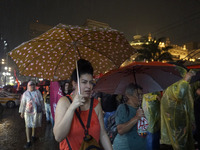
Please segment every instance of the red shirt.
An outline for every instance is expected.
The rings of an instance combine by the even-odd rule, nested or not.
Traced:
[[[74,115],[71,127],[70,132],[67,137],[69,142],[72,149],[73,150],[79,150],[82,142],[83,140],[84,134],[84,130],[79,121],[75,113]],[[89,134],[93,136],[96,140],[97,141],[99,141],[100,135],[100,126],[99,122],[98,117],[94,109],[97,105],[99,103],[98,100],[94,99],[92,114],[89,131]],[[87,123],[88,117],[89,112],[89,109],[85,111],[81,111],[80,115],[83,122],[86,127]],[[68,145],[66,141],[66,139],[65,139],[61,142],[60,143],[60,150],[69,150]]]

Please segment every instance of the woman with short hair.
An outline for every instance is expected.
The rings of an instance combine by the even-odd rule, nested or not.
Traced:
[[[141,120],[141,117],[144,117],[144,113],[142,109],[140,108],[139,108],[143,94],[142,92],[142,88],[136,84],[130,83],[126,88],[125,93],[127,100],[124,104],[120,104],[117,109],[115,119],[117,127],[118,134],[116,136],[114,140],[113,145],[114,150],[144,150],[146,147],[146,143],[145,138],[142,137],[138,135],[137,130],[137,123],[140,118]]]
[[[93,68],[89,62],[85,60],[81,59],[78,62],[78,66],[80,86],[80,95],[78,92],[78,88],[77,77],[76,68],[73,72],[71,77],[74,84],[75,89],[73,93],[70,98],[72,102],[71,104],[69,100],[66,96],[61,97],[58,102],[56,109],[55,116],[55,124],[53,130],[55,137],[56,141],[60,142],[60,149],[64,150],[68,150],[70,145],[73,150],[79,150],[83,141],[84,134],[84,130],[80,123],[75,111],[78,111],[79,114],[85,126],[86,126],[89,112],[92,99],[91,98],[93,86]],[[104,149],[111,150],[112,148],[111,144],[104,127],[103,116],[101,105],[97,99],[93,99],[92,115],[90,123],[89,133],[97,142],[101,141],[100,142]],[[69,143],[66,142],[68,141],[64,138],[68,139]]]

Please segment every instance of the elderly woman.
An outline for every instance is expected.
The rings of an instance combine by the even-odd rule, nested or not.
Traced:
[[[21,113],[21,118],[24,118],[25,120],[26,131],[27,141],[26,146],[25,144],[24,148],[28,148],[31,146],[30,133],[30,128],[32,128],[32,137],[33,143],[36,139],[35,134],[35,128],[41,126],[42,118],[42,112],[44,112],[45,114],[44,104],[42,96],[40,92],[41,91],[36,90],[35,88],[35,84],[33,81],[29,81],[27,85],[27,90],[23,93],[19,110],[19,113]]]
[[[139,136],[137,132],[137,123],[140,118],[141,120],[141,117],[144,117],[144,113],[142,109],[139,108],[140,104],[140,99],[142,99],[142,88],[132,83],[128,85],[126,89],[125,94],[128,100],[123,104],[120,104],[117,109],[116,113],[115,122],[116,120],[117,129],[118,133],[114,140],[113,146],[114,150],[143,150],[147,147],[146,146],[145,138]]]

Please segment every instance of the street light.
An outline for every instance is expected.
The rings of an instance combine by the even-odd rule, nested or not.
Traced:
[[[11,75],[12,74],[8,72],[4,72],[2,73],[4,77],[4,85],[6,85],[7,81],[6,83],[7,78],[6,77]]]
[[[5,64],[5,60],[3,58],[1,64]]]

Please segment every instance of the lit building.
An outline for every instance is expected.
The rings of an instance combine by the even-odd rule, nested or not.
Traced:
[[[130,45],[137,49],[143,48],[142,47],[143,44],[148,44],[148,43],[151,38],[148,38],[144,36],[139,35],[135,35],[134,37],[133,35],[133,41],[130,42]]]
[[[187,59],[188,51],[188,49],[187,51],[185,44],[183,47],[176,45],[172,45],[172,48],[167,51],[173,55],[173,58],[174,60]]]
[[[160,49],[169,46],[173,47],[167,51],[172,54],[174,60],[184,59],[188,58],[186,57],[188,54],[188,50],[186,49],[186,45],[183,46],[183,47],[176,45],[171,45],[169,38],[166,38],[165,41],[159,43],[159,47]],[[155,40],[152,37],[151,32],[150,34],[149,32],[148,37],[143,36],[139,35],[137,35],[133,36],[133,41],[130,42],[130,44],[133,48],[137,49],[141,49],[143,44],[148,44],[149,42]],[[135,60],[135,58],[136,58],[138,54],[134,54],[136,55],[131,56],[130,60]]]
[[[199,49],[200,47],[200,43],[198,42],[189,42],[185,44],[188,50],[189,51],[193,51],[195,49]]]

